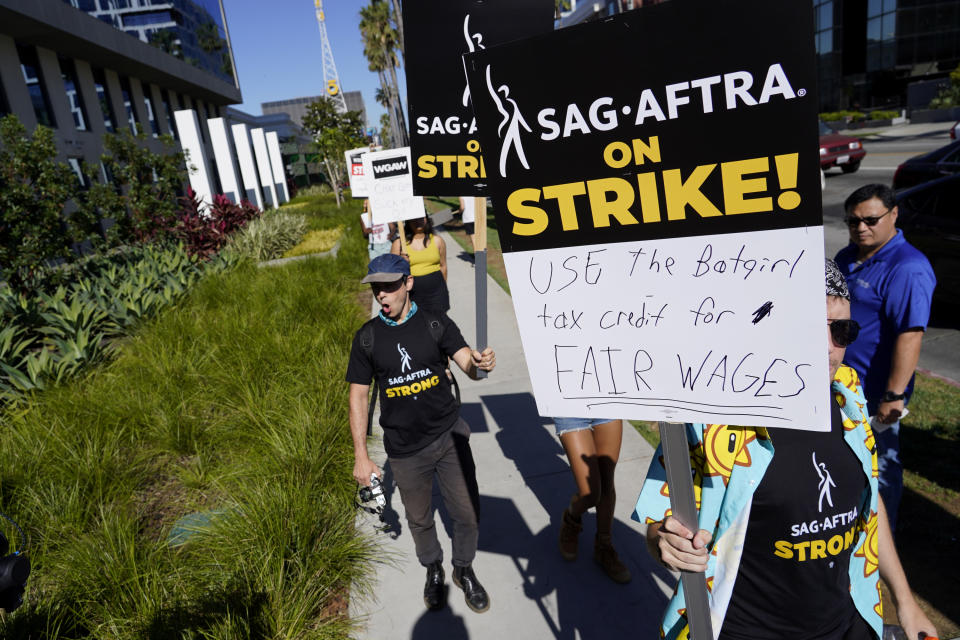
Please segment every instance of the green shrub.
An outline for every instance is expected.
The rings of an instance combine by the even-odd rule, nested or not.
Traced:
[[[288,213],[281,211],[268,212],[258,219],[252,220],[239,232],[232,237],[228,246],[241,256],[256,261],[270,260],[281,257],[284,252],[298,243],[308,228],[306,216],[298,213]]]
[[[859,111],[841,110],[842,111],[820,113],[820,119],[826,122],[834,122],[838,121],[853,122],[857,122],[862,120],[866,117],[864,113]]]
[[[960,63],[949,75],[949,85],[940,90],[937,95],[932,100],[929,105],[932,109],[942,109],[960,106]]]
[[[124,344],[117,358],[84,377],[48,391],[4,417],[4,437],[0,441],[0,510],[14,517],[27,531],[34,568],[23,608],[0,619],[0,638],[206,638],[215,640],[241,638],[348,638],[351,623],[340,608],[353,585],[363,592],[373,558],[371,532],[354,529],[352,457],[343,374],[353,333],[365,317],[354,301],[366,252],[353,211],[332,221],[348,228],[338,259],[298,262],[280,269],[258,270],[247,264],[202,279],[182,304],[164,311]],[[167,538],[177,522],[188,514],[202,514],[185,544],[171,548]]]
[[[25,395],[62,383],[85,367],[107,358],[111,352],[109,341],[134,329],[139,323],[180,299],[204,272],[217,271],[236,263],[238,257],[228,253],[214,261],[203,263],[193,260],[181,245],[162,247],[146,245],[89,258],[63,271],[55,281],[56,285],[38,289],[32,296],[6,289],[0,290],[0,314],[5,328],[0,334],[0,406],[23,399]]]
[[[343,227],[338,227],[333,229],[317,230],[311,231],[306,234],[301,242],[283,254],[285,258],[300,256],[328,251],[333,248],[342,235]]]
[[[900,112],[895,110],[875,110],[877,111],[870,112],[867,118],[869,120],[891,120],[900,116]]]
[[[297,198],[309,197],[309,198],[331,194],[332,193],[332,189],[328,183],[321,183],[319,184],[315,184],[298,190],[296,194]]]
[[[31,289],[36,272],[48,261],[69,258],[71,242],[82,239],[70,236],[61,215],[65,205],[77,190],[78,180],[66,165],[55,161],[57,151],[52,129],[38,125],[30,137],[15,115],[8,115],[0,120],[0,279],[4,279],[14,289],[25,292]]]

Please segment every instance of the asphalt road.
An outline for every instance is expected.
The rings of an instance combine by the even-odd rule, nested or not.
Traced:
[[[891,130],[865,140],[864,145],[867,152],[859,170],[852,174],[844,174],[838,169],[832,169],[826,173],[823,195],[824,227],[826,256],[831,257],[848,242],[848,233],[843,221],[843,200],[856,188],[874,182],[890,184],[897,166],[908,158],[933,150],[950,142],[948,131],[949,122],[938,126],[912,125]],[[919,367],[956,381],[960,381],[960,324],[948,313],[936,313],[924,339]]]

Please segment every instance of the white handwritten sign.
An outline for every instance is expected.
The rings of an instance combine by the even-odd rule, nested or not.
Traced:
[[[371,146],[367,146],[349,150],[345,152],[345,156],[352,198],[367,198],[367,184],[363,167],[362,156],[368,152],[382,150],[381,146],[370,147]]]
[[[540,415],[638,419],[828,430],[830,419],[823,234],[816,138],[816,67],[808,29],[809,8],[799,3],[729,2],[697,2],[694,23],[688,2],[659,4],[597,22],[473,52],[464,56],[498,232]],[[594,65],[581,51],[597,51],[617,65]]]
[[[411,159],[409,146],[393,149],[367,153],[362,156],[363,170],[367,180],[368,196],[374,224],[379,224],[423,217],[425,213],[422,196],[414,196],[412,188]]]
[[[823,429],[829,418],[821,409],[828,385],[827,370],[826,326],[801,321],[811,309],[825,308],[824,288],[807,286],[811,279],[823,280],[823,248],[822,227],[712,236],[596,245],[510,253],[504,255],[527,361],[539,364],[530,371],[540,414],[547,416],[597,416]]]

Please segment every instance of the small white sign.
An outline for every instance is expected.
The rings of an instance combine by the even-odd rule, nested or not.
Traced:
[[[503,254],[539,413],[543,416],[576,416],[783,427],[827,431],[830,423],[825,395],[828,388],[827,325],[808,322],[811,317],[825,318],[823,227],[812,227],[557,248]]]
[[[349,150],[345,152],[345,156],[348,176],[352,198],[366,198],[368,189],[363,167],[362,156],[367,153],[373,151],[378,151],[383,148],[379,145],[374,147],[366,146]]]
[[[379,224],[418,218],[426,216],[422,196],[413,196],[410,147],[399,148],[367,153],[362,156],[363,170],[367,185],[367,196],[369,200],[374,224]]]

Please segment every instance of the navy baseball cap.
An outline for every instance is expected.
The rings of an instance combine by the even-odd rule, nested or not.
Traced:
[[[367,275],[362,279],[361,283],[381,283],[394,282],[405,276],[410,276],[409,262],[401,256],[389,253],[378,256],[369,262]]]

